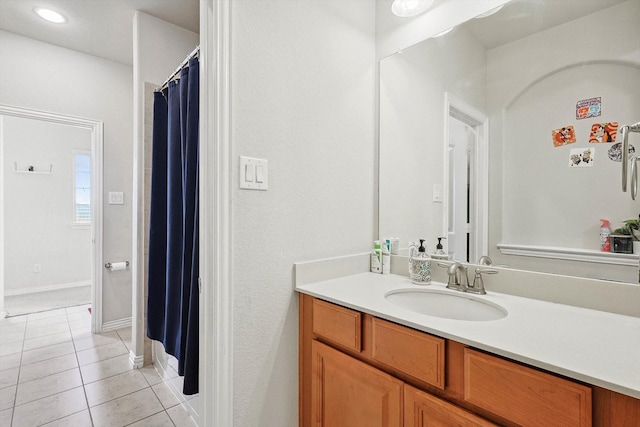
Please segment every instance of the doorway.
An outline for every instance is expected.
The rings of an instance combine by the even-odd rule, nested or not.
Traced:
[[[36,312],[90,303],[91,325],[92,332],[100,331],[101,317],[102,168],[102,122],[26,109],[0,105],[0,151],[2,159],[0,166],[0,280],[0,311],[3,317]]]
[[[449,259],[474,263],[481,256],[487,254],[488,220],[488,116],[450,94],[445,94],[445,135],[444,142],[445,164],[446,202],[443,206],[447,214],[444,215]]]

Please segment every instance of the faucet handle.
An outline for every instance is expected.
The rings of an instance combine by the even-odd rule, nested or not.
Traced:
[[[481,295],[485,295],[486,293],[482,276],[482,273],[489,274],[497,274],[498,272],[497,270],[489,268],[484,268],[480,267],[475,269],[475,275],[473,285],[468,287],[468,292],[470,292]]]

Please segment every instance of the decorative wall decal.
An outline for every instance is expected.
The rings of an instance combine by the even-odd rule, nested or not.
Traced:
[[[608,157],[613,161],[617,162],[621,162],[622,160],[622,143],[615,143],[609,148],[608,153]],[[635,152],[635,149],[633,145],[629,143],[628,150],[630,158]]]
[[[618,122],[605,122],[601,123],[594,123],[591,128],[591,131],[589,139],[589,143],[611,143],[615,142],[618,126]]]
[[[565,145],[576,142],[575,131],[573,126],[570,125],[568,126],[553,130],[551,131],[554,147],[557,147]]]
[[[578,101],[576,104],[576,119],[584,119],[592,117],[596,117],[601,115],[601,97],[597,97]]]
[[[576,149],[571,149],[570,154],[569,167],[592,167],[594,163],[595,149],[593,148],[578,148]]]

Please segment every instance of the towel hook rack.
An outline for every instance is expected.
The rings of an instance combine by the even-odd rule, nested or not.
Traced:
[[[628,172],[628,164],[629,160],[628,145],[629,147],[628,138],[628,133],[633,132],[640,133],[640,122],[630,125],[625,125],[620,128],[620,132],[622,137],[622,191],[627,192]],[[633,175],[637,171],[636,162],[636,157],[632,157],[632,175],[631,182],[632,190],[632,199],[635,200],[635,195],[637,195],[637,184],[638,186],[637,177],[634,181]],[[635,184],[635,189],[633,188]]]
[[[112,264],[113,263],[109,262],[105,264],[105,268],[107,269],[111,269],[112,265]],[[129,267],[129,261],[125,261],[127,267],[128,265]]]

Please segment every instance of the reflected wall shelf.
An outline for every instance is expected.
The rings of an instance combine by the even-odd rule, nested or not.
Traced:
[[[14,171],[15,173],[24,174],[36,174],[51,175],[53,172],[53,164],[49,164],[49,170],[35,170],[33,166],[28,166],[27,169],[23,170],[18,170],[18,166],[17,162],[14,162]]]
[[[497,246],[503,255],[508,255],[529,256],[533,257],[559,259],[600,263],[617,265],[638,266],[639,254],[628,254],[609,252],[603,252],[595,250],[591,250],[568,248],[538,246],[507,244],[498,244]]]

